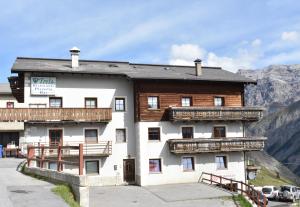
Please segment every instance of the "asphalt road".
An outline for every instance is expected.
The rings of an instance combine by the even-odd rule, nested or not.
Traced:
[[[47,182],[35,179],[29,176],[24,175],[16,170],[18,164],[22,161],[21,159],[7,158],[0,158],[0,207],[29,207],[33,206],[40,207],[66,207],[68,206],[62,199],[50,191],[55,186]]]

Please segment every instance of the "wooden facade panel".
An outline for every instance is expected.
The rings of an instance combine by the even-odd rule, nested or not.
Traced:
[[[242,83],[207,83],[183,82],[161,81],[153,82],[155,81],[135,81],[135,95],[136,111],[135,117],[137,121],[159,121],[168,120],[168,115],[167,110],[170,106],[177,107],[181,107],[181,97],[192,97],[192,106],[209,107],[214,106],[214,97],[219,96],[224,98],[225,102],[225,106],[230,107],[239,107],[243,106],[242,96],[244,87]],[[159,96],[159,109],[153,110],[148,109],[148,96]]]

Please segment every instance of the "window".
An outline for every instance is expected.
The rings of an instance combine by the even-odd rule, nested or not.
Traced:
[[[54,130],[49,130],[49,138],[50,146],[58,146],[60,143],[62,146],[63,142],[63,131],[59,129],[52,129]]]
[[[217,169],[227,169],[227,157],[225,156],[216,156],[215,160],[217,167]]]
[[[116,129],[116,142],[120,143],[125,142],[126,142],[126,129],[122,128],[124,129]]]
[[[195,167],[194,169],[194,157],[185,157],[182,159],[183,171],[194,171]]]
[[[225,105],[224,102],[224,97],[214,97],[214,105],[217,106],[224,106]]]
[[[61,108],[62,106],[62,98],[60,97],[50,97],[49,100],[49,107],[52,108]]]
[[[99,174],[99,162],[97,161],[87,161],[85,162],[86,174]]]
[[[148,140],[160,140],[160,128],[158,127],[156,128],[148,128]]]
[[[159,109],[159,98],[156,96],[152,96],[148,97],[148,109]]]
[[[46,104],[29,104],[29,108],[46,108]]]
[[[161,171],[161,159],[149,159],[149,172],[152,173],[160,173]]]
[[[185,139],[193,138],[193,127],[182,127],[182,137]]]
[[[125,98],[115,98],[115,111],[125,111]]]
[[[85,142],[88,143],[98,143],[98,130],[96,129],[85,129]]]
[[[7,102],[6,105],[7,108],[14,108],[14,102]]]
[[[217,126],[219,127],[214,127],[213,129],[214,137],[217,138],[222,138],[226,137],[226,128],[223,126]]]
[[[181,100],[182,107],[188,107],[192,106],[192,98],[190,97],[182,97]]]
[[[48,169],[55,170],[56,172],[57,168],[57,163],[55,162],[49,162],[48,167]]]
[[[97,108],[97,98],[85,98],[85,108]]]

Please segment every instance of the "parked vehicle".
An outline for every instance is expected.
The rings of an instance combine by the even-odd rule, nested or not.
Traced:
[[[269,199],[273,199],[278,200],[279,196],[278,198],[279,189],[275,186],[264,186],[262,189],[263,194]]]
[[[286,186],[281,186],[280,189],[279,194],[278,192],[279,200],[282,200],[295,202],[298,198],[299,200],[299,193],[297,192],[297,188],[294,186],[288,185],[284,185]]]

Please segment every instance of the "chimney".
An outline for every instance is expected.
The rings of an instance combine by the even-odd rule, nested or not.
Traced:
[[[199,59],[197,59],[193,62],[195,63],[195,68],[196,76],[201,76],[202,74],[202,67],[201,62],[203,62]]]
[[[74,47],[69,50],[71,54],[71,62],[72,68],[78,68],[79,66],[79,57],[80,49],[76,48],[78,47]]]

